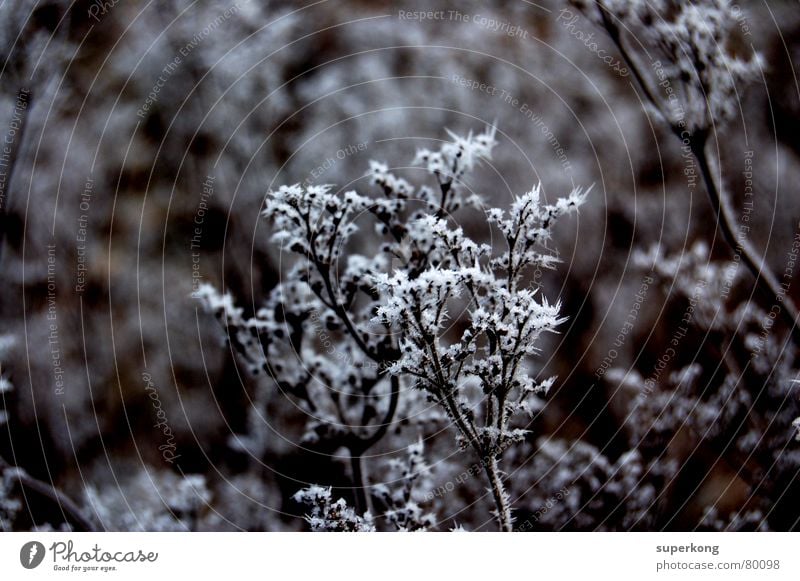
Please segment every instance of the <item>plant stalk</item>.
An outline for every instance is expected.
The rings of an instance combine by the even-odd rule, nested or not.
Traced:
[[[755,277],[756,287],[767,301],[780,303],[780,315],[783,319],[796,343],[800,345],[800,329],[797,324],[798,318],[797,308],[786,294],[774,274],[757,255],[747,239],[737,239],[734,227],[734,220],[730,206],[720,187],[716,183],[705,149],[705,139],[698,139],[692,142],[692,151],[698,163],[717,222],[725,240],[734,252],[738,252],[742,261]]]
[[[77,531],[86,532],[96,530],[92,524],[82,513],[78,505],[67,496],[52,485],[33,478],[22,469],[18,469],[13,477],[19,484],[22,490],[23,497],[27,500],[25,493],[26,490],[44,498],[57,507],[67,522]],[[0,456],[0,477],[6,477],[1,473],[13,468]]]
[[[496,507],[496,517],[501,532],[513,532],[512,522],[511,509],[509,502],[508,495],[503,484],[497,456],[492,455],[484,462],[482,462],[490,487]]]
[[[366,493],[365,481],[362,464],[363,460],[361,453],[357,453],[351,450],[351,455],[350,459],[351,463],[352,477],[356,509],[360,516],[367,512],[372,514],[370,498]]]

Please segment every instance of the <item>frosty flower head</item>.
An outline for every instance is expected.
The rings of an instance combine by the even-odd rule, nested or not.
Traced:
[[[728,0],[702,0],[698,2],[678,3],[674,10],[663,1],[637,0],[631,2],[623,0],[573,0],[572,4],[595,23],[605,28],[621,51],[626,52],[624,35],[635,35],[635,42],[647,50],[648,67],[642,66],[640,75],[649,104],[668,122],[675,133],[702,141],[713,127],[737,115],[742,87],[762,74],[763,60],[758,53],[744,54],[743,44],[736,39],[737,12]],[[630,62],[637,70],[640,63]]]
[[[367,512],[363,515],[358,515],[353,508],[349,507],[343,498],[333,501],[330,487],[324,487],[312,485],[297,492],[292,498],[297,502],[309,506],[311,511],[306,517],[313,531],[352,532],[367,532],[375,530],[371,515]]]
[[[490,247],[478,244],[466,237],[461,228],[452,228],[445,219],[430,215],[419,221],[432,236],[429,252],[431,266],[412,277],[404,270],[380,274],[374,278],[376,291],[388,298],[376,311],[375,321],[392,326],[400,335],[400,356],[390,369],[394,373],[404,373],[416,378],[418,387],[430,392],[434,400],[442,401],[455,393],[457,403],[450,410],[453,421],[460,423],[458,407],[463,404],[468,424],[477,419],[462,397],[459,382],[471,377],[477,379],[484,393],[498,398],[491,403],[502,408],[497,422],[491,418],[488,425],[463,428],[461,435],[463,444],[476,446],[485,454],[491,455],[509,444],[522,441],[525,431],[508,426],[512,416],[521,412],[529,415],[540,407],[535,397],[546,392],[553,380],[539,384],[525,374],[522,360],[537,353],[539,338],[543,333],[553,332],[566,320],[559,316],[560,305],[537,298],[536,291],[520,288],[519,284],[528,266],[535,265],[551,266],[555,260],[543,250],[550,237],[550,230],[558,218],[577,209],[585,201],[585,193],[578,189],[552,205],[540,204],[541,192],[539,186],[514,201],[508,215],[500,210],[489,210],[489,219],[503,234],[507,248],[494,258]],[[459,337],[447,335],[451,317],[466,326]],[[466,316],[451,314],[451,307],[460,303]]]
[[[386,507],[383,516],[392,527],[399,531],[424,531],[436,525],[436,515],[432,512],[428,512],[424,505],[431,498],[422,491],[430,484],[430,468],[424,459],[424,444],[421,437],[416,441],[408,446],[401,457],[390,459],[386,464],[385,483],[379,484],[373,487],[374,494]]]
[[[665,72],[683,92],[683,111],[672,109],[670,123],[674,126],[682,127],[684,122],[689,133],[708,130],[712,124],[726,121],[734,117],[739,108],[739,94],[741,86],[757,77],[762,67],[762,59],[756,52],[746,60],[732,54],[731,35],[736,25],[736,18],[727,0],[707,0],[700,3],[684,3],[673,22],[660,21],[655,28],[660,34],[659,40],[671,58],[666,65]]]
[[[193,294],[193,298],[197,299],[204,303],[208,310],[214,313],[218,316],[228,319],[234,319],[242,315],[242,309],[235,306],[231,293],[224,293],[220,294],[213,285],[206,283],[201,283]]]
[[[466,200],[455,198],[448,200],[448,195],[453,188],[460,184],[466,175],[474,169],[481,160],[490,160],[492,151],[497,143],[495,139],[496,131],[495,127],[490,127],[476,136],[470,132],[465,138],[452,132],[448,131],[451,140],[443,143],[439,149],[435,151],[425,148],[418,149],[412,164],[422,166],[435,176],[442,190],[441,211],[446,212],[452,212],[459,208]],[[474,199],[469,201],[474,204]]]
[[[450,172],[451,176],[459,175],[471,171],[480,160],[490,160],[492,151],[498,142],[495,140],[496,130],[493,126],[474,136],[471,132],[465,137],[460,136],[448,130],[451,141],[445,142],[437,152],[424,148],[418,149],[412,164],[425,166],[432,174],[443,174]]]
[[[203,508],[207,506],[211,500],[211,494],[207,487],[206,479],[203,475],[195,474],[189,474],[179,481],[176,487],[170,490],[164,500],[170,510],[182,514],[195,514]]]
[[[396,177],[389,169],[387,164],[374,161],[370,161],[370,168],[368,175],[371,179],[371,183],[380,186],[388,194],[393,194],[400,198],[405,198],[410,197],[413,193],[413,188],[405,179]]]
[[[229,297],[202,285],[196,295],[223,321],[230,343],[255,372],[266,371],[283,393],[291,394],[310,415],[304,439],[305,443],[347,448],[360,454],[386,433],[400,404],[401,383],[418,388],[452,422],[459,446],[475,451],[485,462],[498,518],[504,531],[512,527],[510,500],[503,487],[498,462],[503,449],[523,441],[528,431],[517,425],[538,412],[553,379],[542,380],[530,375],[529,359],[540,351],[540,337],[563,324],[559,301],[551,302],[522,283],[530,267],[553,267],[557,261],[547,247],[555,222],[582,206],[587,192],[577,188],[553,204],[543,203],[540,184],[513,201],[509,210],[489,209],[488,221],[502,232],[500,249],[472,239],[465,229],[452,224],[452,214],[467,203],[480,203],[476,195],[464,196],[461,180],[483,160],[488,160],[496,143],[493,126],[479,134],[453,135],[435,151],[420,149],[415,159],[435,177],[438,188],[415,187],[393,173],[387,163],[371,161],[368,176],[378,191],[372,197],[355,191],[335,192],[331,186],[283,186],[267,194],[263,215],[271,221],[276,242],[299,258],[254,317],[246,318]],[[299,492],[295,499],[312,507],[308,519],[313,530],[372,530],[368,499],[362,483],[356,485],[356,509],[331,497],[330,489],[313,486]],[[404,473],[404,492],[382,494],[388,520],[401,530],[422,530],[436,521],[413,497],[413,485],[426,471],[420,442],[409,447],[405,462],[393,466]],[[259,450],[267,435],[238,437],[239,449]],[[370,249],[363,255],[356,252],[355,233]],[[375,225],[359,231],[353,222],[359,216]],[[483,402],[473,400],[469,384],[476,385]]]
[[[695,322],[706,328],[721,328],[732,322],[726,317],[726,301],[743,274],[736,261],[711,261],[709,246],[704,241],[698,240],[688,250],[665,256],[658,245],[653,245],[647,251],[638,250],[633,253],[632,260],[637,267],[645,271],[652,271],[660,277],[666,288],[696,304],[694,311]]]

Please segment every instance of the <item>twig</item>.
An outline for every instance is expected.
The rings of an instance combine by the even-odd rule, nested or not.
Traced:
[[[497,457],[493,455],[488,458],[488,461],[482,462],[483,467],[490,485],[490,489],[496,506],[496,516],[501,532],[512,532],[513,528],[512,523],[511,509],[506,491],[502,481],[502,476],[499,467]]]
[[[786,296],[773,272],[764,264],[764,260],[758,258],[756,252],[746,239],[737,240],[733,225],[734,222],[728,200],[714,178],[705,149],[705,139],[692,142],[692,150],[698,162],[717,222],[726,241],[732,249],[740,254],[742,260],[755,277],[756,287],[761,293],[764,299],[770,301],[780,301],[781,305],[780,314],[787,326],[796,343],[800,344],[800,328],[797,324],[798,318],[798,311],[790,298]]]
[[[799,314],[797,308],[780,286],[779,281],[746,239],[737,240],[730,203],[723,191],[714,178],[706,151],[707,132],[698,130],[689,134],[690,149],[698,163],[715,217],[724,239],[734,253],[738,253],[744,263],[755,279],[756,287],[764,299],[772,302],[780,300],[782,307],[779,312],[796,343],[800,344],[800,328],[798,324]],[[621,37],[620,31],[601,0],[595,0],[604,28],[632,72],[637,84],[642,90],[646,99],[661,115],[670,126],[671,131],[679,137],[686,132],[685,128],[680,127],[671,122],[660,100],[656,98],[638,64],[627,49]]]
[[[28,123],[22,122],[18,134],[12,145],[12,151],[10,155],[10,159],[5,182],[6,191],[5,202],[0,209],[0,219],[7,214],[6,208],[9,206],[10,196],[9,188],[11,187],[15,169],[17,165],[19,154],[21,150],[27,124]],[[4,242],[6,227],[0,230],[0,263],[2,261],[4,246]],[[28,92],[26,99],[26,109],[29,110],[32,102],[31,92]],[[17,101],[21,98],[23,91],[22,89],[17,92]]]
[[[362,455],[351,450],[351,455],[350,459],[356,508],[359,514],[363,514],[366,512],[372,512],[370,509],[371,505],[370,498],[366,493],[366,489],[362,463],[363,459]]]
[[[23,489],[23,497],[25,489],[46,499],[58,507],[65,519],[78,531],[87,532],[95,530],[95,526],[86,518],[82,514],[78,505],[67,496],[52,485],[45,483],[30,476],[24,470],[17,468],[14,477]],[[0,456],[0,474],[14,468]]]

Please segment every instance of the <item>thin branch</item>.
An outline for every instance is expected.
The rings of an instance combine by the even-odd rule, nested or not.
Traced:
[[[496,456],[491,456],[487,462],[482,462],[483,467],[490,485],[490,489],[496,506],[496,516],[501,532],[512,532],[513,528],[513,521],[508,497],[503,484],[501,474]]]
[[[734,253],[738,253],[744,263],[755,279],[756,287],[764,299],[771,302],[780,300],[782,306],[780,314],[796,343],[800,344],[800,329],[798,325],[798,318],[800,314],[790,298],[786,296],[777,279],[747,240],[737,240],[734,226],[735,222],[728,199],[714,178],[706,150],[707,133],[702,131],[694,131],[689,138],[691,150],[698,163],[715,217],[724,239]],[[685,129],[671,122],[664,110],[663,102],[656,98],[639,66],[627,49],[623,41],[619,30],[601,0],[596,0],[604,28],[632,72],[647,101],[652,104],[668,124],[673,133],[680,137]]]
[[[620,30],[613,21],[609,13],[601,0],[595,0],[603,23],[604,28],[625,62],[627,63],[637,83],[643,91],[647,101],[651,103],[665,120],[669,121],[669,117],[664,110],[662,102],[656,98],[647,81],[622,40]]]
[[[398,375],[390,375],[391,389],[389,404],[387,411],[378,428],[371,436],[363,441],[365,451],[380,440],[386,433],[394,418],[398,406],[400,389]]]
[[[9,188],[12,186],[13,178],[24,139],[27,123],[24,122],[20,124],[20,128],[12,146],[5,183],[6,190],[5,195],[5,202],[0,209],[0,219],[7,214],[6,208],[9,208],[10,192]],[[4,247],[5,229],[3,227],[0,231],[0,263],[2,260]],[[26,109],[30,110],[32,102],[32,93],[28,92],[26,98]],[[17,94],[17,102],[22,98],[23,91],[19,90]]]
[[[698,162],[717,222],[726,241],[732,249],[740,254],[742,260],[755,277],[756,287],[761,293],[764,299],[771,302],[780,301],[782,306],[780,313],[792,335],[796,343],[800,344],[800,328],[797,324],[798,320],[798,312],[796,307],[781,287],[773,272],[764,264],[764,260],[760,259],[747,239],[737,240],[734,227],[734,220],[727,198],[717,184],[710,166],[705,147],[704,139],[695,145],[693,141],[692,150]]]
[[[18,482],[21,488],[44,498],[58,507],[64,517],[75,530],[83,532],[95,531],[96,527],[82,514],[79,506],[67,496],[52,485],[43,482],[32,477],[23,470],[18,468],[13,478]],[[13,468],[0,456],[0,474]]]
[[[361,454],[357,454],[351,451],[351,458],[350,458],[352,473],[352,482],[354,493],[357,512],[362,515],[367,512],[372,513],[369,495],[366,494],[366,487],[362,464],[363,458]]]
[[[339,302],[330,279],[330,267],[315,259],[315,265],[322,277],[325,288],[333,307],[334,311],[345,326],[348,332],[361,351],[368,357],[374,361],[380,363],[380,359],[366,344],[351,320],[347,311],[343,305]]]

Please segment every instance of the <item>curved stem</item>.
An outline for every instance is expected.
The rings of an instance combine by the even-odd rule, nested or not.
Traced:
[[[368,357],[374,361],[380,362],[380,358],[376,356],[366,344],[350,318],[344,306],[340,304],[335,292],[333,288],[333,284],[330,279],[330,271],[328,267],[321,262],[317,262],[316,266],[323,279],[323,283],[334,311],[345,326],[348,332],[361,351]]]
[[[16,138],[14,142],[11,146],[12,150],[9,157],[8,168],[6,172],[5,182],[6,186],[6,201],[4,205],[0,205],[0,221],[7,212],[11,195],[10,189],[13,184],[14,171],[17,165],[19,155],[21,150],[27,123],[22,122]],[[2,260],[4,247],[5,227],[0,232],[0,260]],[[26,108],[29,112],[32,103],[31,92],[26,97],[27,103]],[[17,91],[17,101],[22,98],[23,90]]]
[[[597,7],[600,14],[603,26],[613,43],[616,47],[623,59],[628,65],[637,83],[641,88],[644,93],[646,98],[655,108],[664,119],[669,123],[669,117],[664,109],[661,101],[656,98],[651,88],[631,54],[622,40],[619,28],[613,21],[611,16],[602,1],[596,0]]]
[[[737,239],[734,227],[734,219],[727,199],[715,181],[705,149],[705,139],[698,139],[692,143],[692,150],[698,162],[715,216],[725,240],[732,249],[740,254],[742,260],[755,278],[757,288],[761,293],[764,299],[772,302],[780,301],[781,305],[780,314],[796,342],[800,345],[800,329],[797,324],[798,318],[797,308],[786,294],[775,276],[746,239]]]
[[[68,497],[53,486],[36,479],[29,475],[23,469],[17,469],[14,479],[18,482],[23,491],[27,490],[44,498],[56,505],[66,520],[72,525],[75,530],[83,532],[88,532],[96,529],[89,520],[85,518],[77,504]],[[1,456],[0,458],[0,473],[12,468]]]
[[[382,421],[375,432],[369,437],[363,440],[364,452],[384,436],[392,422],[398,406],[400,389],[399,382],[399,378],[395,375],[390,375],[391,389],[389,404],[387,411]]]
[[[777,279],[747,240],[737,240],[734,225],[735,221],[728,201],[714,177],[705,149],[707,136],[705,132],[697,131],[690,137],[690,148],[699,165],[710,202],[724,239],[734,252],[738,252],[743,262],[755,278],[756,287],[765,299],[771,302],[780,301],[782,306],[780,313],[796,343],[800,344],[800,329],[798,325],[799,311],[781,287]],[[672,123],[666,112],[662,101],[656,97],[643,73],[622,40],[619,29],[613,21],[601,0],[596,0],[604,28],[632,72],[647,101],[658,110],[675,134],[680,137],[685,132],[683,128]]]

